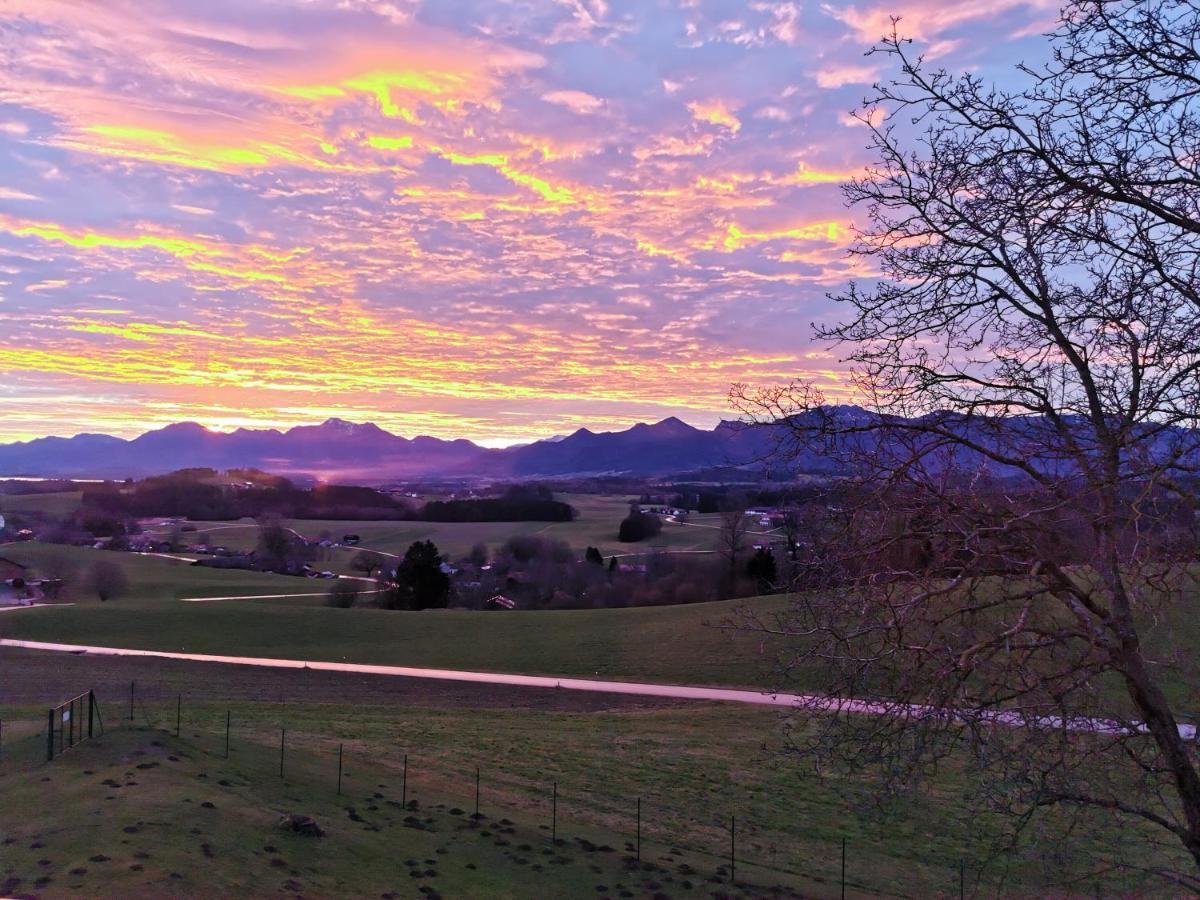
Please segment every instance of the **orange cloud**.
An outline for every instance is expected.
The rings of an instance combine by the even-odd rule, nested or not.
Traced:
[[[697,121],[726,128],[735,133],[741,129],[741,123],[724,101],[715,100],[706,102],[693,102],[688,104],[688,109]]]

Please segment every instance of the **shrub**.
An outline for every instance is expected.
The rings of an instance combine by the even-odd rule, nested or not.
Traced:
[[[658,516],[634,510],[620,523],[618,534],[618,540],[627,543],[638,542],[654,536],[661,532],[662,524]]]
[[[346,579],[338,579],[331,588],[327,600],[327,604],[332,607],[342,609],[349,609],[357,603],[359,591],[354,583]]]

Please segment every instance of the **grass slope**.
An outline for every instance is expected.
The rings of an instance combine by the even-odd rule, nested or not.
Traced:
[[[327,590],[328,582],[241,570],[221,570],[192,566],[183,560],[33,542],[0,545],[0,555],[31,568],[35,574],[45,576],[66,575],[68,587],[63,600],[86,602],[96,599],[86,594],[79,585],[88,566],[99,560],[111,561],[124,571],[129,587],[119,600],[111,601],[125,607],[159,603],[183,597],[234,596],[261,594],[302,593]],[[14,618],[24,613],[9,612]]]
[[[754,686],[768,684],[757,642],[727,633],[718,626],[736,610],[733,602],[614,610],[512,612],[432,611],[420,613],[365,609],[339,610],[322,606],[290,605],[292,601],[238,601],[208,604],[159,603],[152,605],[111,603],[7,612],[0,624],[4,637],[188,652],[356,662],[524,673],[586,676],[681,683]],[[763,598],[762,605],[779,605],[779,598]]]
[[[286,520],[284,524],[311,539],[327,534],[337,541],[347,533],[359,534],[362,547],[400,555],[415,541],[431,539],[444,554],[453,559],[464,557],[476,543],[483,543],[493,551],[513,536],[534,534],[566,542],[581,553],[588,546],[597,546],[604,555],[646,553],[656,550],[714,550],[719,529],[714,517],[696,517],[695,522],[712,527],[666,523],[661,534],[650,540],[634,544],[623,544],[616,539],[619,523],[628,512],[629,498],[611,496],[567,494],[560,497],[575,507],[579,514],[574,521],[556,523],[536,522],[450,523],[395,521],[309,520]],[[196,522],[196,539],[235,549],[251,549],[257,541],[257,530],[250,519],[235,523]],[[345,560],[355,549],[335,552],[333,561]],[[159,528],[150,531],[166,533],[171,529]]]
[[[66,518],[71,515],[82,505],[82,491],[26,494],[12,494],[0,495],[0,513],[33,513],[42,514],[58,519]]]
[[[224,705],[187,705],[181,738],[145,726],[173,726],[174,708],[139,708],[137,727],[112,721],[107,736],[71,751],[52,764],[0,764],[0,835],[5,863],[0,886],[7,894],[34,889],[39,895],[203,896],[258,895],[278,891],[323,896],[414,896],[418,890],[459,897],[677,897],[762,896],[766,885],[812,897],[839,896],[841,840],[847,838],[849,895],[929,897],[957,894],[959,859],[967,860],[968,891],[1025,895],[1054,893],[1086,862],[1091,842],[1113,840],[1107,831],[1085,832],[1052,848],[1036,848],[984,866],[993,822],[965,819],[956,799],[970,785],[949,771],[935,793],[914,797],[887,818],[857,816],[873,789],[866,781],[817,777],[779,756],[770,712],[722,706],[580,714],[288,704],[233,704],[232,758],[224,760]],[[283,813],[312,814],[328,833],[320,840],[282,834],[274,825]],[[739,817],[739,886],[727,885],[728,816]],[[643,867],[626,862],[634,849],[634,800],[642,797]],[[558,782],[558,845],[549,840],[550,783]],[[481,820],[473,821],[475,767],[482,771]],[[284,777],[279,776],[279,725],[288,727]],[[343,794],[337,795],[337,745],[344,745]],[[1115,878],[1104,886],[1117,893],[1134,887]]]

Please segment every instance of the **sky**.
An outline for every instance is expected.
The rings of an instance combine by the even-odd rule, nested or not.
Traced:
[[[935,64],[1003,79],[1016,61],[1040,58],[1059,0],[865,0],[849,3],[557,0],[278,0],[104,0],[8,0],[0,5],[0,442],[95,430],[127,436],[181,420],[217,428],[286,427],[336,416],[405,433],[468,438],[493,446],[590,427],[597,431],[675,416],[704,427],[733,416],[726,399],[730,384],[812,380],[832,400],[852,400],[838,352],[813,339],[811,326],[840,314],[827,295],[873,273],[867,260],[845,258],[858,212],[844,209],[839,184],[868,166],[867,128],[850,114],[886,70],[884,59],[864,55],[894,16]]]

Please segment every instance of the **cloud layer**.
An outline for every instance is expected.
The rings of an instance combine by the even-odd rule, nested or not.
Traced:
[[[511,2],[317,1],[302,3],[9,0],[0,17],[0,440],[95,429],[130,434],[170,421],[191,418],[216,427],[293,424],[334,413],[410,433],[466,436],[494,443],[676,414],[702,425],[721,417],[728,384],[813,377],[835,397],[848,394],[835,358],[811,342],[809,324],[833,314],[825,295],[857,273],[843,256],[854,220],[841,204],[838,183],[864,167],[863,132],[847,115],[878,73],[863,53],[895,13],[950,66],[996,72],[1039,49],[1036,33],[1054,14],[1045,1],[955,5],[899,0],[895,4]]]

